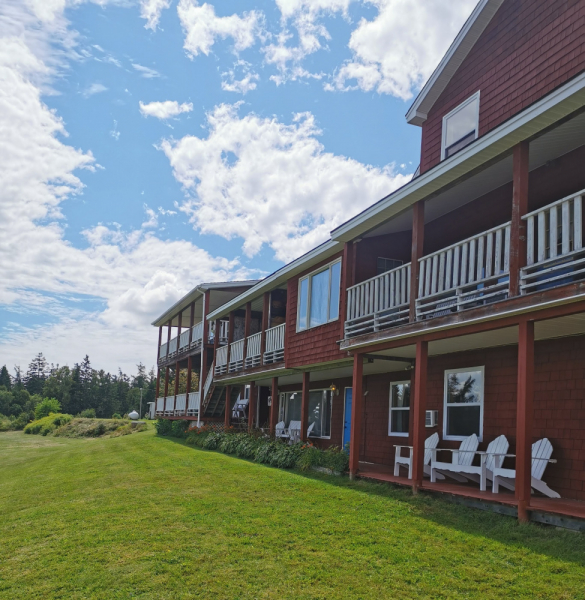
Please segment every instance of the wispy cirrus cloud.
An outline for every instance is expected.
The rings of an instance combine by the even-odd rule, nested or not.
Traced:
[[[143,77],[149,79],[161,77],[161,74],[156,70],[142,65],[137,63],[132,63],[132,67]]]

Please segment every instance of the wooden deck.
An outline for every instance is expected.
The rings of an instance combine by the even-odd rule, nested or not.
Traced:
[[[492,493],[490,489],[485,492],[480,492],[478,484],[471,484],[451,483],[449,479],[440,482],[432,483],[426,478],[421,486],[424,491],[444,494],[477,501],[490,503],[496,509],[498,505],[508,507],[516,511],[517,502],[513,493],[509,492]],[[533,512],[585,520],[585,502],[568,499],[554,499],[533,495],[531,499],[529,510]],[[413,486],[411,481],[405,476],[394,476],[392,466],[361,462],[358,477],[409,487]],[[407,473],[404,468],[401,473]]]

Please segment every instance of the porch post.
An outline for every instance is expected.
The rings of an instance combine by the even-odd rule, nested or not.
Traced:
[[[513,197],[510,242],[510,296],[512,297],[520,295],[520,269],[526,265],[527,255],[527,240],[526,221],[521,218],[528,213],[529,163],[529,144],[526,140],[516,145],[513,152]]]
[[[178,360],[177,360],[175,368],[174,396],[173,415],[174,417],[174,413],[176,410],[176,401],[179,388],[180,368],[180,364]]]
[[[246,361],[247,357],[247,349],[248,339],[250,335],[251,325],[251,320],[252,306],[251,302],[246,303],[245,314],[244,337],[243,356],[242,360],[243,364],[242,366],[242,370],[245,370]]]
[[[262,324],[261,327],[261,365],[265,364],[264,363],[264,356],[266,349],[266,331],[269,327],[269,321],[270,299],[270,292],[265,292],[263,296]]]
[[[363,359],[362,354],[354,354],[352,389],[352,400],[351,421],[350,442],[349,471],[350,479],[354,479],[359,469],[359,464],[361,440],[363,411]]]
[[[414,395],[412,412],[413,420],[413,493],[417,493],[422,486],[424,466],[425,417],[427,389],[428,351],[428,342],[419,340],[416,344],[416,356],[414,382]]]
[[[228,348],[227,353],[227,358],[226,373],[229,373],[229,365],[231,357],[231,345],[233,341],[234,330],[235,316],[234,311],[229,312],[228,338],[227,344]]]
[[[168,323],[167,345],[167,356],[168,356],[170,340],[171,340],[172,326],[172,319],[170,319]]]
[[[190,309],[190,326],[189,339],[188,348],[190,349],[192,341],[194,321],[195,302],[194,300],[191,304]]]
[[[180,335],[181,335],[182,327],[182,311],[181,311],[178,316],[178,323],[177,342],[177,354],[179,353]]]
[[[221,323],[219,319],[216,319],[214,323],[215,323],[214,345],[213,359],[215,362],[216,356],[216,354],[219,347],[219,341],[220,335]]]
[[[250,384],[249,399],[248,422],[248,428],[250,432],[254,428],[256,412],[256,389],[255,382],[251,381]]]
[[[354,246],[353,242],[345,242],[344,247],[342,262],[341,293],[340,314],[340,339],[345,339],[345,331],[344,327],[347,316],[347,298],[348,294],[347,290],[355,284],[353,279],[354,271],[353,267],[354,259]]]
[[[189,400],[189,395],[191,391],[192,373],[192,357],[193,356],[189,355],[187,361],[187,375],[186,392],[185,415],[186,417],[187,415]]]
[[[225,407],[224,424],[227,429],[230,426],[231,408],[231,386],[227,385],[225,391]]]
[[[411,248],[411,269],[410,292],[410,307],[409,318],[410,322],[416,322],[416,300],[418,296],[420,264],[419,259],[423,256],[424,240],[424,219],[425,207],[424,200],[419,200],[413,207],[412,243]]]
[[[515,494],[518,505],[518,517],[521,522],[527,522],[529,518],[527,510],[530,506],[531,492],[531,477],[532,455],[534,381],[534,322],[528,321],[519,323],[518,366],[517,399],[516,465],[516,477]]]
[[[157,401],[159,396],[160,390],[160,378],[161,372],[160,368],[157,368],[156,390],[155,395]]]
[[[165,369],[165,384],[164,389],[165,407],[166,405],[166,398],[168,394],[168,388],[169,380],[170,368],[168,365]]]
[[[159,364],[160,358],[160,349],[162,342],[162,326],[159,326],[158,344],[157,351],[157,365]]]
[[[200,407],[199,405],[197,424],[199,428],[201,419],[201,413],[205,398],[202,397],[204,390],[204,379],[207,374],[207,361],[206,340],[208,331],[207,324],[207,311],[209,307],[210,291],[208,290],[203,293],[202,314],[202,321],[203,325],[202,330],[202,336],[200,360],[199,383],[199,399]]]
[[[307,440],[308,419],[309,409],[309,399],[310,377],[310,372],[308,371],[302,373],[302,386],[301,409],[301,425],[300,440],[304,442]]]
[[[272,378],[271,397],[272,398],[270,410],[270,435],[273,436],[275,435],[275,428],[277,423],[279,403],[278,390],[278,378]]]

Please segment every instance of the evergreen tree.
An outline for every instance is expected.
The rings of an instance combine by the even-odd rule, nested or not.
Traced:
[[[12,386],[12,381],[9,373],[5,364],[0,371],[0,386],[4,386],[4,388],[8,391],[10,391]]]
[[[31,394],[38,394],[42,393],[44,383],[47,378],[49,373],[48,364],[42,353],[39,353],[32,361],[29,365],[28,370],[24,379],[24,384],[27,390]]]

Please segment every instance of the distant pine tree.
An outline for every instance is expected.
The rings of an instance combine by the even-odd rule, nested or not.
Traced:
[[[12,380],[5,364],[0,371],[0,386],[5,386],[6,390],[10,391],[12,386]]]
[[[42,353],[39,353],[32,361],[29,365],[24,381],[25,387],[30,394],[42,394],[44,384],[49,374],[49,368],[46,360]]]

